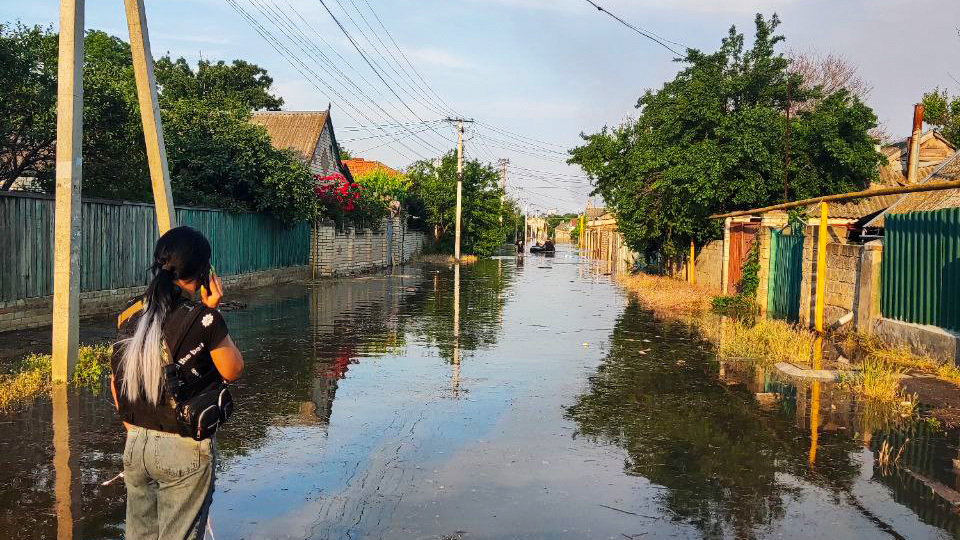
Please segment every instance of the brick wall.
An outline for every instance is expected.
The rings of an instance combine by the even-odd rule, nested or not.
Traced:
[[[51,324],[52,310],[52,296],[45,296],[0,303],[0,332],[47,326]],[[84,292],[80,293],[80,313],[81,317],[99,314],[117,312],[133,297],[143,294],[147,286],[139,286],[126,288]],[[272,284],[305,279],[308,272],[308,266],[293,267],[267,270],[245,274],[226,276],[222,278],[226,287],[239,289],[260,287]]]

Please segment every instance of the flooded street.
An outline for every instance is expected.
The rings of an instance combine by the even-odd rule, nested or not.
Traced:
[[[248,367],[235,392],[240,408],[219,436],[220,463],[212,513],[213,536],[218,539],[447,539],[798,538],[952,538],[960,536],[960,520],[948,498],[958,486],[953,470],[959,436],[925,420],[894,424],[874,419],[831,386],[792,384],[756,368],[721,364],[690,326],[659,321],[588,262],[563,250],[553,258],[534,257],[485,260],[457,272],[447,266],[412,266],[393,276],[378,275],[266,290],[242,298],[248,307],[225,313],[232,335],[244,354]],[[122,537],[124,484],[100,485],[120,471],[123,439],[108,393],[83,391],[46,399],[29,408],[0,417],[0,538],[18,539],[71,537],[90,539]],[[899,467],[883,467],[875,461],[885,447],[903,451]]]

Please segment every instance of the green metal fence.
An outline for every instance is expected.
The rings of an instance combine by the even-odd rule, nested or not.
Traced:
[[[153,206],[149,204],[96,200],[85,200],[81,206],[80,286],[82,291],[122,288],[146,284],[154,245],[157,239],[156,222]],[[193,226],[210,238],[213,251],[212,261],[220,274],[229,275],[308,264],[311,231],[307,222],[289,229],[270,217],[249,213],[233,213],[206,209],[176,208],[177,224]],[[0,302],[51,295],[53,288],[53,248],[54,202],[51,196],[30,194],[0,193]]]
[[[960,332],[960,207],[943,210],[890,215],[885,218],[885,242],[882,266],[882,312],[885,317],[913,323],[933,325]]]
[[[802,275],[803,247],[804,236],[800,234],[784,234],[780,231],[773,230],[771,239],[770,262],[770,279],[768,287],[768,313],[772,317],[793,322],[799,321],[799,311]]]

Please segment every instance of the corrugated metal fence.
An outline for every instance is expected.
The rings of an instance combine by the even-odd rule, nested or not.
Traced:
[[[153,206],[149,204],[85,199],[82,205],[80,264],[80,283],[82,291],[122,288],[146,284],[157,232]],[[306,222],[289,230],[271,217],[250,213],[230,213],[218,210],[185,208],[175,210],[178,224],[191,226],[203,232],[212,244],[214,266],[223,276],[291,266],[305,265],[309,262],[310,226]],[[54,202],[51,196],[17,193],[0,193],[0,302],[51,295],[53,288],[53,250]]]
[[[771,241],[769,271],[770,281],[768,287],[768,312],[772,317],[793,322],[799,321],[799,308],[801,292],[804,235],[798,234],[784,234],[778,230],[771,230]]]
[[[913,323],[934,325],[960,332],[960,207],[935,211],[888,215],[885,219],[885,241],[882,268],[882,312],[885,317]]]

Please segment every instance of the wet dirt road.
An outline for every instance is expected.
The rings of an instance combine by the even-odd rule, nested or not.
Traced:
[[[827,389],[813,397],[808,388],[720,364],[689,326],[659,322],[591,266],[565,251],[553,258],[495,259],[464,267],[458,273],[444,266],[413,266],[394,276],[372,276],[264,291],[246,298],[248,308],[226,313],[231,332],[247,359],[247,372],[235,392],[241,407],[219,438],[221,457],[211,527],[216,539],[397,539],[820,538],[951,538],[960,532],[956,512],[917,477],[949,485],[957,437],[921,423],[895,428],[867,426],[857,408]],[[80,538],[121,538],[124,486],[99,486],[119,471],[123,439],[106,394],[83,391],[42,401],[20,412],[0,416],[0,538],[57,538],[58,526]],[[913,437],[902,467],[887,471],[873,464],[882,440],[899,447]],[[816,436],[809,430],[812,407],[818,411]]]

